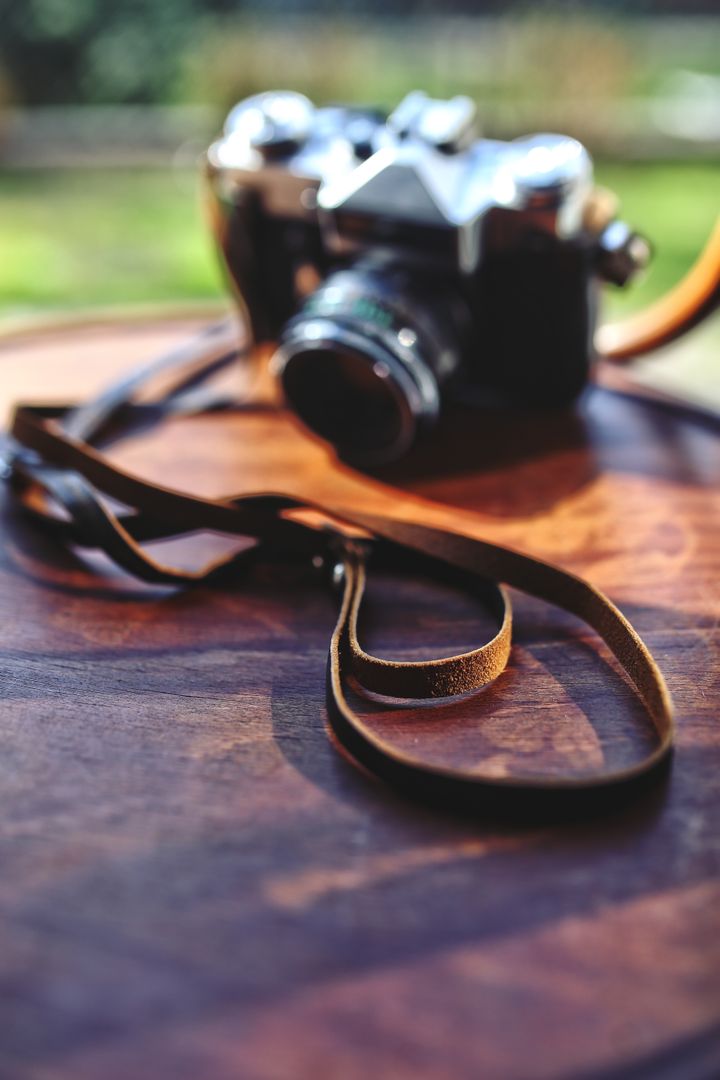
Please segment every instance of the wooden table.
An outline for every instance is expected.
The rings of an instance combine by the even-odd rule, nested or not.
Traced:
[[[593,390],[574,416],[457,414],[416,458],[372,480],[340,467],[282,416],[181,420],[117,450],[118,459],[144,475],[205,493],[282,488],[446,524],[559,561],[605,588],[643,633],[668,679],[680,719],[677,755],[668,783],[609,817],[554,826],[462,818],[414,806],[356,770],[333,749],[324,719],[324,662],[336,600],[311,567],[257,570],[216,590],[151,589],[58,549],[3,502],[0,808],[2,947],[0,954],[0,1076],[14,1080],[176,1080],[303,1080],[387,1078],[702,1078],[720,1075],[720,543],[720,437],[716,426],[618,392]],[[595,641],[567,616],[519,597],[512,667],[486,692],[435,711],[393,712],[375,705],[374,722],[435,760],[491,763],[493,769],[581,769],[642,754],[651,737],[635,698]],[[112,375],[189,332],[179,324],[71,332],[3,347],[3,399],[64,400],[94,392]],[[385,579],[374,582],[364,634],[376,650],[416,657],[479,643],[487,618],[468,599],[418,583]],[[218,537],[198,537],[175,551],[182,561],[216,550]]]

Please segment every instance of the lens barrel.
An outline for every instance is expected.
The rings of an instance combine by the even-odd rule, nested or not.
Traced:
[[[333,273],[307,300],[282,333],[274,362],[287,402],[307,427],[335,446],[341,458],[358,465],[378,465],[399,458],[410,448],[420,431],[431,426],[439,414],[441,386],[456,372],[460,362],[460,350],[451,301],[438,286],[411,280],[403,270],[355,267]]]

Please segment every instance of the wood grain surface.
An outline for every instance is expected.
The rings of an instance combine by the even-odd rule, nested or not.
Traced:
[[[463,818],[414,806],[359,771],[333,748],[324,715],[325,657],[337,599],[313,566],[258,566],[220,586],[178,592],[139,585],[102,562],[59,550],[18,515],[3,491],[0,563],[0,740],[0,1079],[21,1080],[322,1080],[478,1078],[708,1078],[720,1076],[720,430],[715,425],[616,391],[593,389],[573,414],[455,412],[413,459],[372,478],[344,469],[282,414],[177,420],[114,451],[117,460],[148,477],[207,494],[283,489],[459,529],[558,561],[604,588],[642,632],[667,677],[680,720],[677,754],[667,782],[608,817],[550,825]],[[518,595],[512,666],[490,689],[437,708],[396,709],[377,700],[362,702],[374,724],[431,760],[489,764],[498,773],[546,768],[580,772],[642,754],[653,738],[635,698],[596,640],[569,617]],[[74,331],[2,347],[2,400],[68,401],[91,394],[110,377],[189,333],[187,324]],[[490,616],[469,598],[419,580],[385,577],[372,581],[363,638],[382,655],[421,658],[478,644],[491,627]],[[227,542],[213,535],[163,546],[188,564]]]

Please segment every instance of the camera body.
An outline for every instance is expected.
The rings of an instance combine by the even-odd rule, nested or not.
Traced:
[[[506,142],[478,137],[474,105],[464,96],[441,102],[414,91],[387,117],[373,109],[338,106],[315,108],[304,95],[272,91],[241,102],[228,116],[223,137],[209,148],[207,162],[215,229],[236,295],[256,341],[278,341],[274,364],[288,401],[309,427],[330,440],[345,458],[366,464],[395,459],[436,419],[444,399],[452,394],[476,401],[499,400],[556,406],[571,402],[586,384],[592,359],[599,282],[606,279],[623,285],[647,259],[647,246],[610,212],[598,215],[590,156],[577,139],[544,133]]]

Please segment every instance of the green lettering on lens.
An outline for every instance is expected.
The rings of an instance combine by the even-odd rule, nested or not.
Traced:
[[[354,301],[353,308],[353,313],[363,319],[374,323],[386,329],[392,327],[393,319],[391,313],[378,305],[368,298],[360,297]]]

